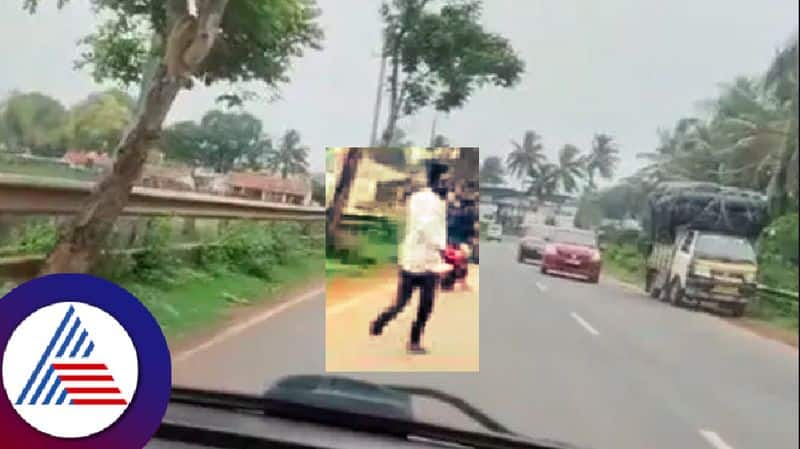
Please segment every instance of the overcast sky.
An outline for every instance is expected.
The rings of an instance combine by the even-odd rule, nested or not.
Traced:
[[[595,132],[607,132],[618,139],[623,158],[618,175],[628,175],[640,164],[633,155],[656,146],[656,128],[671,126],[677,118],[695,112],[697,102],[714,94],[719,84],[741,74],[758,74],[766,68],[776,48],[797,31],[798,4],[796,0],[493,0],[485,2],[485,26],[508,37],[526,62],[528,72],[514,90],[488,88],[476,94],[465,108],[438,120],[437,129],[456,145],[479,146],[482,159],[489,155],[505,156],[510,150],[510,139],[520,141],[525,130],[531,129],[541,134],[549,154],[554,156],[560,146],[568,142],[587,149]],[[274,102],[252,102],[245,108],[263,120],[266,132],[277,135],[290,128],[298,129],[311,150],[311,170],[320,171],[324,168],[324,147],[367,145],[379,65],[377,56],[380,25],[377,0],[319,0],[326,37],[323,50],[297,60],[291,73],[292,82],[281,88],[281,99]],[[0,42],[0,97],[14,89],[45,92],[70,106],[101,86],[95,86],[87,72],[72,69],[79,51],[75,42],[98,24],[85,0],[73,0],[62,12],[50,0],[35,17],[21,11],[22,0],[0,1],[0,29],[4,38]],[[211,107],[223,88],[199,89],[181,93],[167,121],[198,119]],[[418,145],[428,140],[434,113],[425,111],[400,123]]]

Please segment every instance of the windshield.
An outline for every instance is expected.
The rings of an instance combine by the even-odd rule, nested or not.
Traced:
[[[695,248],[695,252],[698,257],[705,258],[719,259],[727,261],[756,263],[756,255],[751,244],[745,239],[721,235],[707,234],[700,233]]]
[[[594,234],[565,230],[557,230],[552,235],[552,241],[556,243],[572,244],[591,247],[596,247],[596,239]]]
[[[3,0],[0,8],[0,296],[45,273],[87,273],[114,282],[132,293],[157,320],[171,351],[173,386],[260,396],[289,375],[337,375],[377,384],[425,387],[459,397],[515,432],[590,448],[649,449],[798,448],[798,214],[797,91],[798,2],[789,0],[603,0]],[[464,429],[475,424],[430,398],[411,398],[412,419]],[[687,285],[694,248],[698,257],[747,263],[716,263],[723,276],[692,276],[692,281],[724,280],[724,285]],[[687,229],[698,239],[684,246]]]

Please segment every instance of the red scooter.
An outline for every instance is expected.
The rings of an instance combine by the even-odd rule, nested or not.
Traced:
[[[443,252],[443,260],[448,268],[441,273],[441,289],[445,291],[449,291],[453,290],[454,286],[457,281],[464,283],[468,273],[469,253],[469,248],[465,245],[461,245],[449,244]]]

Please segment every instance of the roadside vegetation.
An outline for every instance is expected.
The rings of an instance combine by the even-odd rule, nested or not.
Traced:
[[[756,243],[759,267],[759,283],[774,289],[797,293],[798,287],[798,213],[792,213],[780,217],[764,230]],[[646,257],[646,243],[637,231],[611,231],[604,232],[602,241],[605,245],[603,256],[604,269],[607,274],[622,281],[644,288]],[[796,333],[798,328],[798,299],[776,293],[760,292],[757,298],[747,309],[746,316],[762,321],[781,328],[792,330]]]
[[[187,235],[180,219],[170,218],[139,219],[141,230],[132,245],[137,251],[129,251],[130,236],[115,234],[108,246],[111,250],[105,254],[93,274],[110,280],[129,290],[142,301],[156,318],[169,338],[181,337],[194,331],[214,325],[236,306],[260,304],[274,299],[291,290],[322,279],[323,232],[321,224],[277,223],[262,223],[239,220],[221,224],[215,221],[199,223],[191,238]],[[5,255],[44,255],[55,246],[57,225],[53,219],[28,219],[7,232],[3,240]],[[190,242],[196,244],[176,250],[176,242]],[[14,284],[5,282],[2,294]]]
[[[364,276],[376,269],[381,269],[397,263],[398,233],[398,224],[387,221],[382,221],[375,223],[369,223],[356,227],[350,228],[339,234],[340,243],[336,247],[328,246],[325,262],[326,278]]]

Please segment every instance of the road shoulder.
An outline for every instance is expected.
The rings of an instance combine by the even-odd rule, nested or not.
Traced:
[[[233,306],[227,312],[225,317],[212,327],[196,331],[186,336],[169,338],[168,345],[174,357],[192,350],[222,335],[227,331],[243,324],[254,317],[268,312],[298,298],[304,297],[318,290],[324,293],[325,283],[324,277],[320,276],[309,279],[302,283],[287,287],[280,293],[250,304]]]
[[[734,318],[716,315],[719,318],[729,324],[737,327],[764,338],[782,343],[798,349],[798,333],[791,330],[774,326],[767,322],[751,318]],[[649,299],[641,286],[618,279],[608,272],[604,272],[603,277],[606,281],[606,283],[641,295],[645,299]]]

